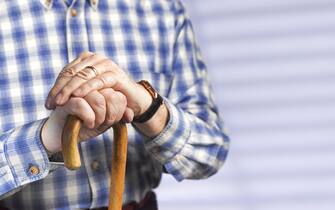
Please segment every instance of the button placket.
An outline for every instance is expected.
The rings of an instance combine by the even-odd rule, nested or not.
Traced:
[[[86,1],[77,1],[73,0],[70,6],[68,7],[66,19],[66,34],[68,53],[68,61],[70,62],[76,58],[81,52],[88,51],[88,41],[86,25],[85,20],[85,7]]]
[[[71,9],[71,13],[70,11],[72,17],[76,17],[77,15],[77,10],[75,9]]]
[[[50,6],[51,2],[51,0],[45,0],[45,4],[48,6]]]

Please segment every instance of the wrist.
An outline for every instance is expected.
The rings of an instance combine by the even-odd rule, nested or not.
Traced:
[[[137,83],[150,95],[151,98],[149,107],[147,103],[147,108],[139,114],[134,116],[133,122],[138,123],[144,123],[151,119],[156,113],[160,107],[163,103],[163,99],[159,94],[149,82],[145,80],[142,80]]]
[[[137,100],[138,98],[137,106],[138,108],[134,110],[134,117],[140,116],[141,115],[146,112],[149,108],[153,100],[152,97],[148,91],[141,85],[137,83],[136,82],[137,90]]]
[[[61,138],[62,126],[65,122],[66,121],[61,119],[63,118],[60,116],[65,114],[66,117],[66,113],[61,113],[62,111],[55,109],[57,110],[53,111],[42,127],[41,132],[41,139],[42,143],[48,154],[49,155],[51,155],[60,151],[61,151]]]
[[[164,102],[159,108],[156,113],[152,116],[152,118],[147,121],[143,123],[139,123],[133,122],[133,124],[137,129],[139,131],[145,136],[151,138],[153,138],[159,135],[166,126],[169,120],[170,116],[170,114],[167,107],[166,106]]]
[[[41,142],[49,158],[52,154],[54,153],[50,152],[46,145],[45,141],[46,141],[45,131],[44,127],[45,129],[45,125],[49,118],[47,118],[44,122],[41,128],[40,135]]]
[[[139,91],[140,89],[142,93],[141,96],[143,97],[138,97],[141,99],[139,103],[140,104],[139,106],[140,108],[138,112],[136,113],[134,113],[134,117],[141,115],[148,110],[152,102],[152,98],[149,92],[141,85],[137,83],[135,84],[139,87]]]
[[[52,134],[53,132],[51,128],[50,129],[50,124],[49,119],[48,119],[43,126],[41,133],[41,137],[42,143],[48,155],[49,156],[50,156],[55,153],[59,151],[60,151],[60,149],[59,145],[56,144],[55,141],[52,140]]]

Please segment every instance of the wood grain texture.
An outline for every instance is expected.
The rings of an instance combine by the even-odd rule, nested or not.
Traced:
[[[64,126],[62,134],[62,150],[64,162],[65,165],[68,169],[73,170],[80,168],[81,164],[80,156],[78,148],[78,137],[81,125],[81,121],[76,117],[72,115],[69,115]]]
[[[125,172],[126,168],[127,146],[128,141],[127,136],[127,128],[125,124],[119,123],[113,126],[114,132],[114,140],[112,154],[111,180],[110,189],[109,206],[109,210],[122,210],[122,205],[124,188]]]
[[[128,141],[127,134],[127,128],[125,124],[120,123],[113,125],[114,136],[114,140],[112,154],[112,166],[110,188],[109,205],[108,210],[122,210],[123,195],[124,189],[125,172],[126,168],[127,146]],[[69,115],[65,124],[62,135],[62,147],[64,162],[65,165],[68,169],[73,170],[80,168],[81,164],[80,156],[78,148],[78,136],[80,129],[81,125],[81,121],[75,116]]]

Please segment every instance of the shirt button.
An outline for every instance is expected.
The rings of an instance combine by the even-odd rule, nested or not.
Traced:
[[[73,9],[71,9],[71,15],[72,17],[76,17],[77,15],[77,10]]]
[[[91,169],[94,170],[98,170],[100,165],[99,161],[95,160],[93,161],[92,161],[91,165]]]
[[[30,166],[29,170],[32,175],[36,175],[40,173],[38,172],[40,172],[38,167],[33,165],[34,166]]]

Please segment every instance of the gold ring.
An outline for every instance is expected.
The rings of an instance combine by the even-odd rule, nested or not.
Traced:
[[[87,66],[82,70],[80,71],[75,75],[85,80],[89,80],[97,76],[98,76],[98,70],[93,66]]]
[[[94,73],[96,77],[98,74],[98,73],[97,69],[93,66],[86,66],[86,68],[91,69]]]

